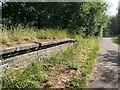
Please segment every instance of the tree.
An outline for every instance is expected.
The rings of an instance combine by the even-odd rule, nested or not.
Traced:
[[[55,28],[68,29],[70,33],[75,34],[83,34],[87,36],[98,36],[103,29],[107,26],[107,20],[108,18],[105,12],[107,5],[102,1],[100,2],[46,2],[48,3],[42,2],[37,3],[35,2],[30,3],[32,2],[17,3],[19,2],[13,3],[12,2],[6,3],[6,4],[3,8],[3,24],[8,27],[10,28],[11,26],[16,27],[20,24],[25,27],[32,26],[39,28],[39,29],[44,28]]]

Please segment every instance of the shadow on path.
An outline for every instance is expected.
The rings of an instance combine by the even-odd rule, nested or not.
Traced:
[[[95,65],[95,66],[90,75],[88,81],[88,88],[116,88],[118,89],[120,79],[119,75],[118,77],[120,71],[118,71],[120,66],[119,67],[120,61],[119,62],[120,55],[120,51],[119,53],[118,47],[120,50],[120,46],[118,44],[114,43],[113,42],[111,37],[106,37],[108,38],[103,38],[101,39],[99,47],[100,49],[97,54]]]
[[[100,66],[99,64],[100,68],[98,69],[100,73],[101,72],[102,72],[101,75],[100,81],[105,84],[110,84],[111,82],[112,87],[117,87],[119,82],[120,78],[118,78],[118,69],[119,71],[118,67],[119,69],[119,64],[120,64],[118,60],[120,55],[119,55],[118,51],[112,50],[107,50],[108,53],[107,54],[103,54],[102,56],[102,54],[98,54],[100,58],[101,57],[100,61],[99,59]]]
[[[118,51],[112,50],[107,50],[108,53],[106,54],[98,54],[100,58],[101,56],[103,59],[101,61],[114,63],[118,65],[120,64],[118,60],[119,57],[118,57],[120,54]]]

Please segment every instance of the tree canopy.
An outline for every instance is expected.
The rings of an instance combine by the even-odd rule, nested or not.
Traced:
[[[101,1],[102,2],[13,2],[9,2],[5,4],[2,8],[3,12],[3,25],[9,28],[9,29],[18,27],[18,25],[21,25],[25,27],[32,26],[40,29],[45,28],[53,28],[68,29],[70,33],[75,34],[82,34],[86,36],[90,35],[91,36],[96,36],[100,34],[101,30],[105,29],[107,25],[108,19],[108,17],[105,12],[106,10],[107,5],[105,2]]]
[[[120,20],[120,8],[118,8],[118,12],[115,16],[111,16],[109,17],[110,19],[108,24],[108,28],[105,30],[105,34],[108,34],[110,36],[115,36],[120,35],[120,24],[119,26]]]

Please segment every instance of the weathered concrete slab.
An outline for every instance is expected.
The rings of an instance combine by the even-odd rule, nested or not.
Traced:
[[[1,49],[0,50],[0,55],[7,54],[14,52],[17,52],[15,51],[19,52],[18,51],[27,50],[34,48],[38,49],[37,48],[39,47],[53,44],[56,44],[68,42],[74,42],[77,40],[73,39],[66,38],[66,39],[58,40],[43,42],[39,42],[27,44],[22,44],[24,45],[21,44],[14,47],[9,47]]]
[[[37,51],[32,52],[21,55],[20,55],[13,57],[5,59],[2,61],[3,65],[6,64],[8,64],[8,67],[17,68],[21,68],[25,67],[34,61],[39,59],[40,57],[40,59],[47,58],[48,58],[58,53],[59,52],[64,52],[65,50],[73,45],[73,43],[67,43],[65,44],[61,44],[61,45],[48,48],[39,50]]]
[[[65,38],[67,39],[57,40],[45,42],[40,42],[41,44],[41,46],[43,46],[47,45],[60,43],[69,42],[75,42],[77,40],[73,39]]]
[[[4,55],[14,52],[16,53],[17,51],[28,50],[32,48],[36,49],[30,52],[26,52],[23,54],[19,54],[16,56],[15,56],[4,58],[1,60],[0,61],[1,70],[3,71],[7,69],[8,68],[16,69],[19,68],[25,68],[34,61],[38,60],[39,59],[49,58],[50,57],[58,53],[59,52],[63,52],[68,48],[72,46],[73,46],[73,42],[77,41],[74,39],[61,39],[63,40],[58,40],[46,42],[31,43],[29,44],[19,45],[15,47],[10,47],[5,49],[1,49],[0,51],[0,55],[2,54],[6,54]],[[45,46],[44,50],[43,48],[39,48],[42,47],[44,47]],[[52,46],[48,46],[50,45],[52,44]],[[58,45],[53,45],[56,44]],[[47,44],[47,48],[46,46]]]
[[[14,52],[16,49],[16,47],[11,47],[4,49],[4,51],[5,55],[7,53]]]
[[[0,50],[0,55],[11,53],[17,51],[25,50],[33,48],[38,48],[39,46],[39,45],[35,43],[31,43],[29,44],[25,44],[21,45],[23,44],[19,45],[18,45],[14,47],[9,47],[1,49]]]

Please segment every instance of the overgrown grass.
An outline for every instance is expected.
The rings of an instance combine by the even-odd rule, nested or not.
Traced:
[[[5,44],[9,43],[10,42],[18,42],[18,43],[22,41],[37,41],[39,39],[53,39],[68,38],[69,36],[69,32],[68,34],[67,30],[62,30],[56,29],[52,30],[54,29],[44,29],[40,30],[33,28],[25,28],[27,29],[23,29],[11,30],[5,30],[1,31],[1,35],[2,35],[0,43]]]
[[[97,51],[98,51],[98,46],[99,40],[94,38],[94,39],[89,37],[89,38],[82,39],[81,44],[79,44],[77,49],[75,50],[77,50],[76,53],[78,53],[78,58],[77,56],[78,60],[77,64],[78,68],[77,74],[76,76],[72,78],[71,83],[72,83],[74,87],[82,88],[86,88],[87,87],[86,85],[88,77],[92,69],[92,67],[94,63]]]
[[[120,44],[120,34],[118,37],[114,37],[112,38],[113,42]]]
[[[92,69],[92,65],[94,62],[96,55],[96,53],[98,49],[98,39],[96,38],[83,38],[79,36],[75,36],[75,39],[79,40],[78,41],[72,48],[68,48],[64,53],[59,53],[56,55],[48,59],[42,60],[38,60],[35,62],[30,66],[23,72],[19,71],[15,72],[13,71],[9,71],[9,73],[6,73],[3,79],[3,87],[6,88],[30,88],[32,87],[33,89],[37,88],[41,88],[40,84],[38,83],[41,81],[49,81],[48,86],[53,87],[54,87],[54,84],[50,84],[54,82],[52,82],[50,76],[52,72],[58,65],[62,65],[62,64],[66,65],[71,68],[69,69],[73,69],[75,70],[75,74],[72,78],[71,77],[69,81],[70,85],[69,88],[76,88],[74,87],[81,88],[86,88],[86,86],[87,78],[89,74]]]

